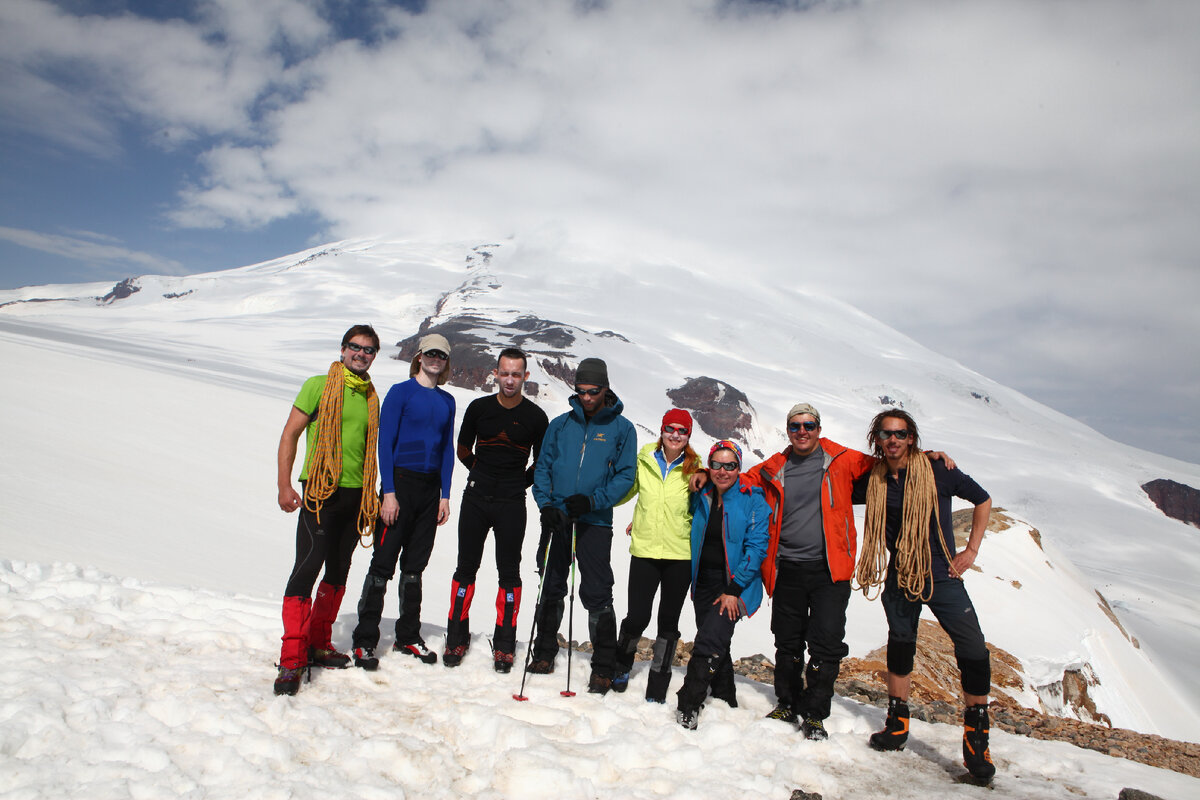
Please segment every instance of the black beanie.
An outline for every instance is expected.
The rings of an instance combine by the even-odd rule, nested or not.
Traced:
[[[580,362],[575,375],[575,385],[593,385],[607,388],[609,384],[606,362],[598,358],[585,358]]]

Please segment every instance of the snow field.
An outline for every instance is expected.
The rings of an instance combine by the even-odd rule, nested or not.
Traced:
[[[961,798],[983,790],[952,783],[959,772],[959,728],[914,722],[910,747],[900,754],[876,754],[866,746],[866,736],[879,725],[883,711],[837,699],[825,743],[805,742],[792,727],[762,717],[773,706],[769,688],[738,678],[739,709],[712,700],[701,714],[699,731],[684,731],[673,720],[673,707],[644,703],[645,665],[637,665],[628,693],[600,698],[583,692],[589,668],[586,653],[573,656],[572,686],[581,694],[564,699],[566,656],[561,653],[555,675],[528,677],[528,702],[513,701],[521,673],[494,674],[486,637],[476,634],[464,664],[451,670],[387,651],[378,672],[317,669],[295,698],[271,695],[279,630],[277,604],[255,598],[120,579],[89,568],[0,560],[0,667],[8,678],[0,688],[0,763],[7,778],[0,797],[295,798],[340,795],[355,797],[601,798],[788,797],[792,788],[820,791],[827,797]],[[994,732],[993,754],[1001,774],[992,798],[1113,797],[1113,786],[1135,785],[1168,798],[1195,797],[1200,780],[1071,747]],[[346,643],[354,616],[343,612],[334,629],[335,642]],[[429,645],[440,649],[442,635],[433,633]],[[672,687],[681,685],[683,670],[677,668]]]

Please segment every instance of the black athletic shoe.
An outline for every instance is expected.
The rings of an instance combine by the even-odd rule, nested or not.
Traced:
[[[395,652],[407,654],[412,656],[427,664],[433,664],[437,662],[437,654],[427,648],[426,644],[421,639],[414,642],[405,644],[395,643],[392,648]]]
[[[611,684],[612,691],[619,693],[624,693],[627,689],[629,684],[630,676],[630,672],[621,672],[614,675]]]
[[[806,739],[819,741],[828,739],[828,733],[825,728],[822,720],[810,718],[806,718],[803,722],[801,729]]]
[[[613,681],[611,678],[605,677],[593,672],[590,676],[587,689],[588,693],[604,695],[612,688]]]
[[[443,664],[447,667],[455,667],[461,664],[467,650],[467,646],[460,646],[450,648],[446,648],[443,654]]]
[[[528,672],[536,674],[549,674],[554,673],[555,665],[553,660],[540,659],[536,659],[529,665]]]
[[[981,704],[968,707],[964,713],[963,755],[964,764],[974,781],[984,784],[989,783],[995,775],[995,767],[990,757],[989,744],[989,717],[986,705]]]
[[[910,712],[907,703],[894,698],[889,703],[888,711],[884,729],[873,733],[869,738],[869,744],[873,749],[883,752],[903,750],[906,744],[909,732]]]
[[[512,653],[505,653],[499,650],[493,650],[494,666],[495,672],[505,674],[510,673],[513,667],[514,657]]]
[[[790,706],[784,703],[779,703],[773,710],[766,715],[766,718],[781,721],[795,725],[798,724],[798,719],[796,714]]]
[[[354,665],[359,668],[369,671],[374,671],[378,669],[379,665],[379,660],[372,647],[358,647],[354,649]]]
[[[321,648],[309,648],[309,665],[333,669],[342,669],[348,667],[351,659],[349,655],[339,652],[331,646]]]
[[[280,667],[274,685],[274,694],[293,696],[297,694],[299,690],[302,668],[293,668]]]

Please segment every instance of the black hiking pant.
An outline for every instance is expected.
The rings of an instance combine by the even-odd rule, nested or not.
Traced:
[[[846,615],[851,589],[849,581],[832,581],[827,561],[823,560],[798,562],[783,560],[778,561],[772,609],[771,629],[775,637],[776,653],[774,686],[778,702],[790,706],[799,716],[824,721],[830,713],[835,681],[840,670],[840,662],[849,652],[845,640]],[[805,649],[808,653],[808,664],[805,668]]]
[[[388,581],[393,577],[398,562],[401,574],[399,588],[400,612],[395,625],[396,643],[402,645],[420,641],[420,617],[422,598],[422,574],[432,553],[437,525],[437,512],[441,494],[440,477],[437,473],[425,475],[397,468],[394,473],[395,496],[400,509],[396,519],[390,527],[380,519],[375,528],[373,553],[358,607],[358,623],[353,634],[354,647],[377,647],[380,636],[380,625]]]
[[[295,561],[284,592],[285,597],[310,597],[322,567],[324,571],[323,582],[342,587],[346,581],[355,547],[358,541],[357,524],[363,489],[338,487],[321,506],[319,516],[301,506],[297,525]]]

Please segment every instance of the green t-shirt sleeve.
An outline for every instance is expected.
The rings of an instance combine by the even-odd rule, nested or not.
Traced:
[[[317,375],[306,380],[297,396],[294,406],[310,416],[316,411],[328,377],[324,375]]]

